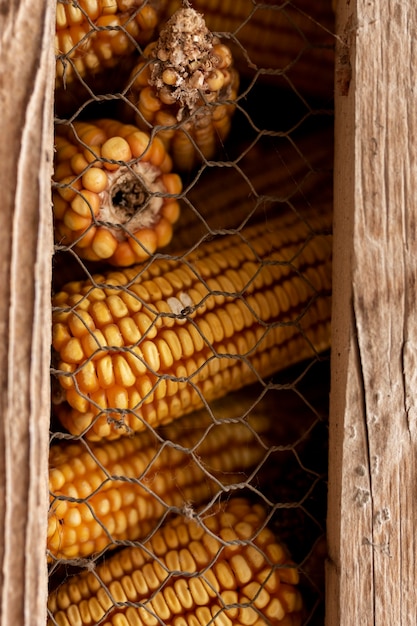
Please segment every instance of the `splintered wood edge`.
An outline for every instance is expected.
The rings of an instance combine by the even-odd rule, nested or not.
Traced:
[[[0,394],[0,620],[2,624],[17,624],[38,626],[46,622],[47,572],[45,551],[48,501],[48,463],[50,388],[49,374],[51,313],[50,298],[51,282],[52,232],[51,189],[53,137],[53,109],[55,6],[46,0],[34,2],[16,0],[4,4],[0,17],[0,61],[1,107],[0,178],[1,200],[0,223],[0,359],[2,370]]]
[[[415,622],[416,553],[415,522],[417,518],[416,477],[416,367],[417,325],[415,321],[416,275],[416,203],[417,198],[415,88],[417,61],[413,42],[417,19],[413,3],[401,3],[382,0],[378,3],[339,0],[337,4],[337,31],[338,37],[335,80],[335,186],[332,369],[330,408],[330,434],[326,626],[382,626],[386,624],[407,625]]]

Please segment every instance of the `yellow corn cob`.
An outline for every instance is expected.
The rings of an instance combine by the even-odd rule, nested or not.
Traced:
[[[175,237],[164,251],[175,255],[178,249],[192,248],[205,238],[215,232],[238,228],[247,221],[249,215],[255,221],[264,220],[266,215],[271,216],[289,204],[297,210],[303,211],[308,206],[332,206],[333,172],[333,128],[323,128],[307,133],[297,140],[297,149],[288,139],[260,140],[239,159],[238,167],[207,167],[187,191],[187,202],[182,204],[181,211],[175,230]],[[308,155],[308,161],[304,155]]]
[[[56,15],[56,88],[62,87],[63,82],[68,86],[77,75],[82,78],[89,74],[95,74],[118,64],[123,57],[132,54],[135,49],[135,42],[146,43],[152,38],[159,19],[156,4],[139,0],[57,0]]]
[[[49,595],[48,608],[50,617],[47,625],[70,626],[157,626],[161,624],[172,626],[260,626],[265,624],[281,626],[297,626],[301,624],[303,601],[298,587],[298,573],[286,550],[266,525],[266,511],[258,504],[251,504],[241,497],[209,510],[201,521],[178,516],[159,529],[143,547],[129,547],[110,557],[91,572],[84,572],[69,579]]]
[[[228,45],[232,51],[236,67],[242,76],[252,79],[256,76],[258,81],[273,80],[277,86],[281,75],[286,74],[280,86],[294,88],[303,94],[332,100],[334,88],[334,13],[332,9],[332,0],[323,0],[319,2],[308,0],[300,0],[279,3],[275,0],[256,2],[252,0],[193,0],[192,7],[203,14],[208,27],[211,31],[228,36]],[[168,18],[181,6],[181,0],[163,0]]]
[[[178,219],[179,205],[176,198],[181,190],[181,178],[171,171],[172,162],[161,141],[140,130],[135,126],[108,119],[101,119],[93,123],[75,122],[70,126],[58,125],[56,129],[56,149],[53,197],[55,236],[57,243],[71,246],[81,258],[94,261],[106,259],[111,265],[126,266],[143,260],[170,241],[173,232],[172,225]]]
[[[85,433],[91,440],[119,437],[127,432],[143,430],[147,425],[158,426],[191,411],[216,398],[316,354],[329,347],[331,268],[331,215],[312,214],[306,222],[294,213],[288,212],[258,225],[246,227],[238,234],[218,238],[177,259],[154,259],[152,263],[92,277],[92,281],[76,281],[68,284],[53,297],[53,346],[56,353],[55,364],[62,393],[56,395],[55,411],[64,426],[73,434]],[[313,234],[324,227],[328,234]]]
[[[134,121],[145,130],[155,127],[163,127],[157,132],[172,156],[175,167],[181,170],[188,170],[204,159],[212,158],[228,135],[235,106],[231,101],[236,100],[238,88],[238,75],[232,64],[231,50],[206,28],[203,17],[191,8],[184,8],[175,12],[162,31],[158,40],[147,46],[142,57],[132,72],[129,82],[130,88],[127,95],[134,108],[128,108],[131,116],[135,110]]]
[[[60,442],[51,446],[49,475],[51,502],[48,523],[48,549],[52,558],[77,558],[100,552],[109,546],[114,547],[122,540],[143,539],[158,526],[171,507],[181,509],[187,506],[195,507],[226,490],[230,492],[234,483],[240,484],[248,479],[250,471],[264,459],[272,436],[271,425],[266,413],[260,412],[244,420],[240,418],[238,407],[232,400],[223,403],[215,423],[207,412],[199,411],[160,429],[157,436],[149,431],[115,441],[86,445],[81,442]]]

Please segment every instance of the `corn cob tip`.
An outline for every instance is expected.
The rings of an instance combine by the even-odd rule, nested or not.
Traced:
[[[125,118],[132,118],[138,126],[146,130],[152,127],[158,127],[157,133],[169,151],[176,168],[182,171],[189,171],[204,159],[211,159],[221,148],[230,131],[232,117],[236,107],[233,101],[238,97],[239,75],[233,65],[233,56],[228,46],[224,44],[207,28],[203,16],[186,5],[174,13],[161,30],[159,38],[148,45],[139,61],[131,72],[127,94],[130,105],[122,107]]]
[[[207,27],[202,15],[190,7],[180,9],[170,18],[161,32],[158,40],[152,50],[154,61],[151,68],[150,84],[169,96],[172,102],[177,101],[180,105],[178,120],[182,119],[185,110],[190,115],[201,102],[201,91],[208,95],[212,92],[218,92],[224,88],[226,80],[220,68],[231,63],[231,56],[230,52],[223,59],[220,53],[218,40]]]

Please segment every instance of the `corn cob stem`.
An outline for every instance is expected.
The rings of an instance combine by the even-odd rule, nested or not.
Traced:
[[[53,346],[56,352],[55,362],[61,393],[56,395],[56,413],[64,426],[74,435],[84,433],[89,439],[112,438],[168,422],[249,383],[266,378],[278,370],[315,355],[329,346],[331,267],[331,237],[327,234],[315,235],[313,231],[330,228],[331,216],[312,215],[307,223],[291,212],[231,235],[202,245],[199,249],[176,260],[154,259],[152,263],[96,276],[90,281],[68,283],[53,299]]]
[[[106,260],[115,266],[126,266],[145,259],[170,241],[172,234],[172,225],[179,217],[179,206],[176,196],[181,192],[181,181],[178,175],[171,172],[172,161],[158,137],[151,139],[149,135],[134,126],[107,119],[101,119],[92,123],[76,122],[71,126],[58,125],[56,131],[56,151],[53,200],[55,239],[60,244],[71,245],[80,257],[92,261]]]
[[[160,429],[158,436],[148,431],[130,438],[123,438],[116,442],[103,442],[87,446],[81,442],[60,442],[51,446],[49,471],[51,502],[48,523],[48,548],[51,558],[77,558],[100,552],[108,547],[114,547],[122,540],[143,539],[158,526],[171,507],[181,509],[187,506],[197,506],[226,491],[231,491],[234,484],[247,480],[252,469],[264,459],[268,445],[268,438],[271,434],[269,420],[264,413],[240,421],[238,411],[230,402],[221,407],[222,419],[214,421],[206,411],[201,411]]]
[[[266,525],[266,511],[260,506],[239,498],[213,508],[201,519],[188,519],[178,516],[159,529],[143,547],[130,547],[112,556],[96,567],[95,572],[85,572],[73,577],[50,594],[48,604],[50,615],[48,626],[89,626],[93,624],[105,626],[156,626],[161,623],[171,626],[235,626],[260,625],[297,626],[301,624],[302,610],[302,598],[297,588],[298,574],[285,549]]]
[[[232,117],[235,107],[231,102],[237,97],[238,85],[238,74],[232,65],[233,59],[229,48],[225,45],[207,29],[203,17],[192,8],[186,7],[175,12],[161,32],[159,39],[147,46],[141,59],[131,73],[128,97],[137,112],[134,118],[136,123],[142,128],[160,127],[158,134],[172,155],[176,169],[189,170],[204,158],[211,159],[229,133]]]

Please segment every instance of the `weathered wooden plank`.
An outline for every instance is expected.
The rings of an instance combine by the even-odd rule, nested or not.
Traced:
[[[0,182],[1,196],[0,229],[2,240],[0,248],[0,361],[2,370],[0,393],[0,624],[17,624],[38,626],[46,621],[47,576],[45,548],[48,499],[47,478],[49,406],[50,298],[52,239],[50,189],[53,138],[52,131],[52,99],[54,68],[53,47],[54,17],[52,4],[46,0],[1,2],[0,23]]]
[[[415,589],[417,584],[415,526],[417,517],[416,480],[416,403],[415,399],[417,327],[414,317],[417,276],[416,247],[416,201],[417,196],[415,79],[417,67],[415,40],[417,17],[415,2],[382,0],[378,3],[350,0],[338,3],[338,26],[339,40],[336,79],[335,235],[332,383],[330,415],[329,504],[328,528],[329,558],[327,577],[327,626],[369,625],[382,626],[389,624],[413,626],[416,622]]]

